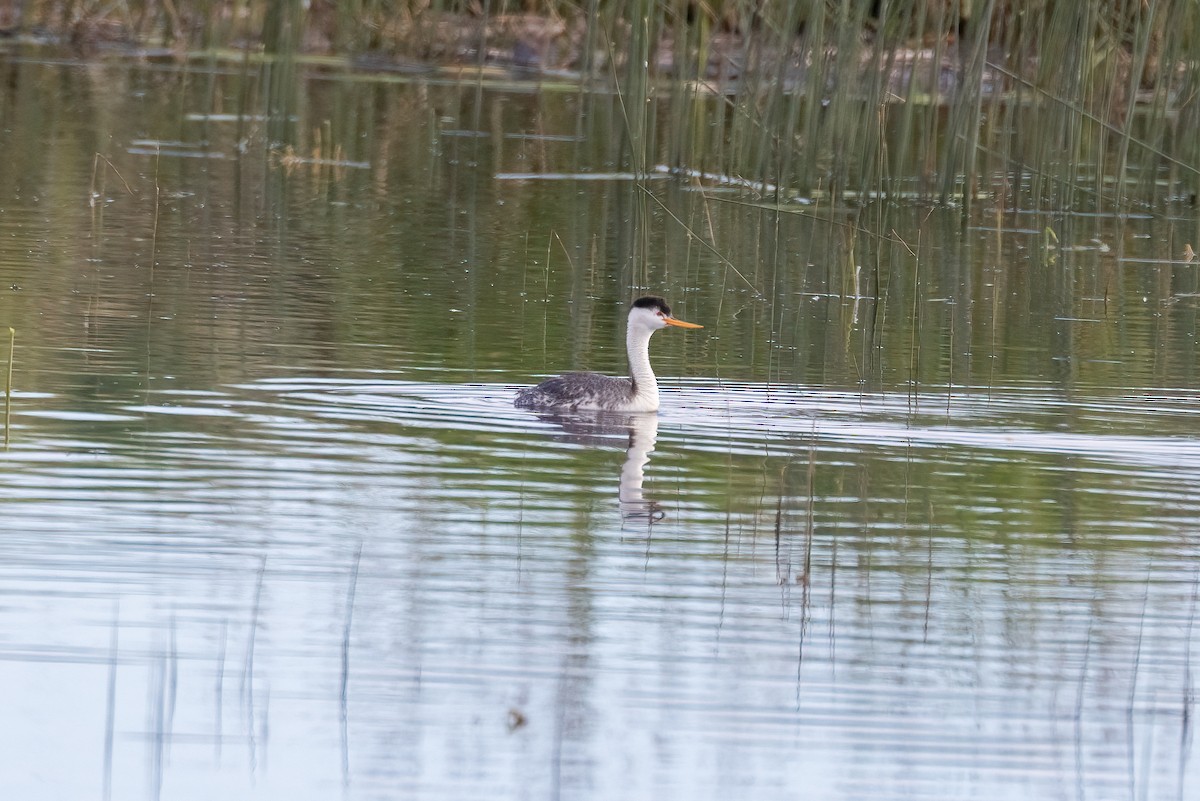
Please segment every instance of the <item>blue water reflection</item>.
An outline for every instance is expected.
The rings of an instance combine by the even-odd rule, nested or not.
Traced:
[[[1014,390],[944,400],[685,382],[668,389],[656,425],[547,421],[511,408],[511,385],[295,377],[227,386],[218,392],[154,394],[88,426],[127,427],[129,417],[158,420],[120,443],[66,439],[51,430],[53,398],[26,419],[0,479],[5,501],[1,667],[18,719],[3,743],[19,795],[201,798],[223,791],[244,797],[509,796],[730,797],[753,785],[767,798],[818,792],[829,797],[1017,797],[1123,793],[1132,785],[1170,796],[1191,779],[1190,660],[1198,576],[1191,534],[1200,448],[1173,435],[1101,435],[1022,428],[1008,421],[1069,414],[1102,425],[1125,417],[1126,408]],[[627,491],[637,474],[662,515],[630,526]],[[1136,403],[1149,430],[1188,399]],[[630,450],[633,439],[653,434],[654,451]],[[207,418],[225,421],[201,435],[192,429]],[[64,772],[63,753],[83,769]]]

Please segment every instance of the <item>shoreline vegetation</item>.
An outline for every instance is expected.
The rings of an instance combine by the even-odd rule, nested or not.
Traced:
[[[93,2],[89,0],[28,0],[0,8],[0,47],[67,45],[86,57],[114,52],[149,58],[227,57],[304,60],[352,70],[413,75],[494,71],[509,77],[578,85],[619,94],[628,120],[628,167],[643,173],[661,164],[683,172],[737,176],[778,201],[821,196],[911,198],[969,206],[973,198],[990,194],[1039,207],[1115,211],[1194,202],[1199,178],[1200,6],[1188,0],[1109,0],[1092,4],[1061,0],[819,0],[808,2],[649,0],[619,3],[584,0],[506,2],[233,0]]]

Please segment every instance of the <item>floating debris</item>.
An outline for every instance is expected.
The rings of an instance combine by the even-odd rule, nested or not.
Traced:
[[[494,180],[525,181],[539,180],[554,181],[636,181],[665,176],[658,176],[628,172],[567,173],[556,172],[534,173],[514,173],[498,173],[494,175]]]

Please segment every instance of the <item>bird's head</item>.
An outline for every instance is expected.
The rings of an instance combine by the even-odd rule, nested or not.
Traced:
[[[645,296],[634,301],[629,314],[630,324],[646,328],[652,331],[657,330],[670,326],[693,329],[703,328],[703,326],[674,318],[669,307],[663,298],[655,296]]]

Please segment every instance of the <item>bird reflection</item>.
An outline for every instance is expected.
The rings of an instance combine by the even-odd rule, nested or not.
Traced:
[[[618,487],[618,498],[623,522],[633,523],[640,522],[650,525],[665,518],[665,512],[657,502],[646,498],[643,491],[644,472],[656,444],[658,429],[658,415],[654,413],[578,412],[567,414],[540,414],[539,419],[559,426],[566,435],[558,438],[572,443],[593,446],[613,445],[615,436],[627,438],[626,457],[621,469]]]

